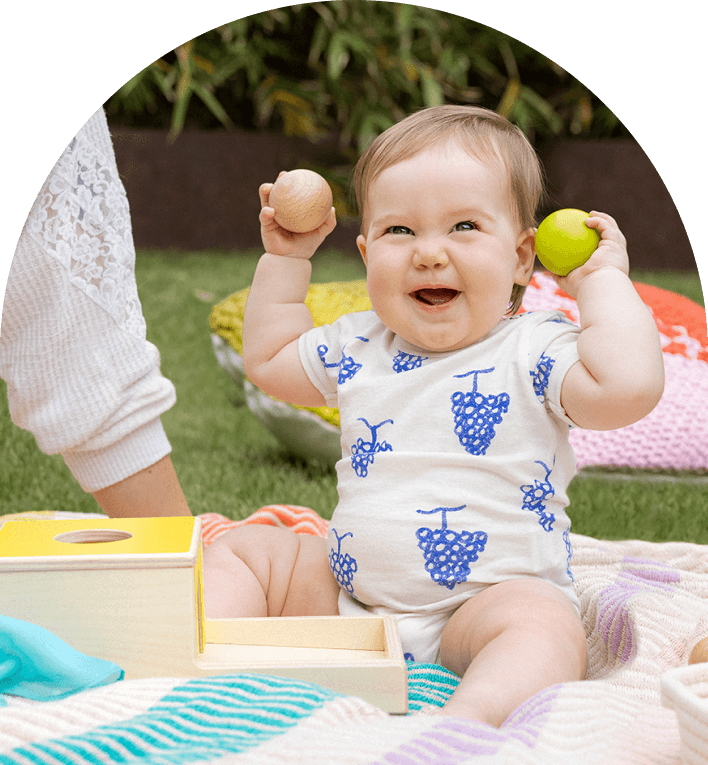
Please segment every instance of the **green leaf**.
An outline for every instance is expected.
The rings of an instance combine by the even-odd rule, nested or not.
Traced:
[[[390,116],[386,114],[373,112],[368,114],[362,122],[357,132],[357,140],[360,152],[364,150],[377,136],[393,124],[393,121]]]
[[[174,141],[182,130],[184,126],[187,111],[192,92],[191,87],[181,94],[174,106],[171,123],[171,127],[168,139],[170,142]]]
[[[497,112],[506,118],[510,117],[519,98],[521,88],[521,84],[518,79],[510,78],[508,82],[503,95],[497,107]]]
[[[329,80],[337,81],[349,62],[350,56],[347,44],[346,36],[341,33],[337,33],[333,35],[328,48],[327,57],[327,76]]]
[[[207,88],[200,84],[195,84],[193,89],[210,111],[225,127],[231,127],[233,123],[226,111],[221,104]]]
[[[315,28],[310,45],[307,62],[309,67],[315,67],[319,61],[327,47],[327,40],[329,33],[327,26],[324,20],[320,19]]]
[[[543,119],[543,125],[548,133],[556,135],[563,131],[563,121],[547,100],[538,95],[535,91],[528,87],[522,85],[520,93],[520,98],[534,110]]]
[[[426,68],[421,72],[421,83],[423,102],[426,107],[432,107],[444,104],[444,96],[441,86],[435,78],[433,73],[430,69]]]

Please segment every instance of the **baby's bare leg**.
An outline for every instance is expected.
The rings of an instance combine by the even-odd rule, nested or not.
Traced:
[[[263,525],[245,525],[229,531],[204,550],[203,568],[205,611],[208,618],[225,618],[283,616],[336,615],[339,588],[329,568],[325,539],[308,535],[298,535],[289,530]]]
[[[519,705],[545,688],[558,683],[583,679],[585,675],[587,650],[585,633],[582,623],[567,597],[553,585],[539,580],[525,579],[504,582],[490,587],[473,597],[457,610],[446,626],[441,642],[442,664],[462,677],[461,683],[441,712],[445,714],[476,719],[498,727]]]

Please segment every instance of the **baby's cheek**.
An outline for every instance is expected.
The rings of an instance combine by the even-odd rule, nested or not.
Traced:
[[[377,259],[374,263],[370,263],[367,269],[367,287],[372,300],[389,300],[394,296],[402,294],[406,271],[394,258],[382,258]]]
[[[367,289],[373,308],[379,317],[381,317],[381,312],[385,313],[387,305],[390,301],[391,290],[386,281],[380,274],[372,274],[370,271],[367,277]]]

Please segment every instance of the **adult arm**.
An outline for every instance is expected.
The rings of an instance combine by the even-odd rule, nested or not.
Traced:
[[[159,417],[176,402],[174,385],[161,374],[159,351],[148,341],[134,274],[135,255],[127,200],[116,166],[104,113],[100,110],[89,120],[66,149],[48,177],[30,213],[13,258],[4,301],[0,342],[0,374],[7,382],[10,413],[15,424],[33,433],[45,454],[60,454],[83,489],[104,499],[111,515],[143,514],[146,506],[165,514],[183,514],[185,501],[170,472],[155,468],[172,450]],[[134,490],[130,499],[120,486],[125,481],[152,468],[135,484],[147,492],[146,476],[157,477],[148,493],[165,491],[165,501],[138,501]]]
[[[104,512],[110,517],[147,517],[170,516],[187,516],[191,515],[187,502],[180,485],[172,463],[171,458],[168,454],[152,466],[140,471],[117,483],[93,492],[93,496]]]

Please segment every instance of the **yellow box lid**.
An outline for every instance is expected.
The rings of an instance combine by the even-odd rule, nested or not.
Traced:
[[[139,565],[155,566],[174,565],[192,565],[201,543],[201,523],[197,516],[164,518],[31,520],[8,521],[0,527],[0,572],[6,570],[48,568],[73,568],[96,564],[100,567]]]

